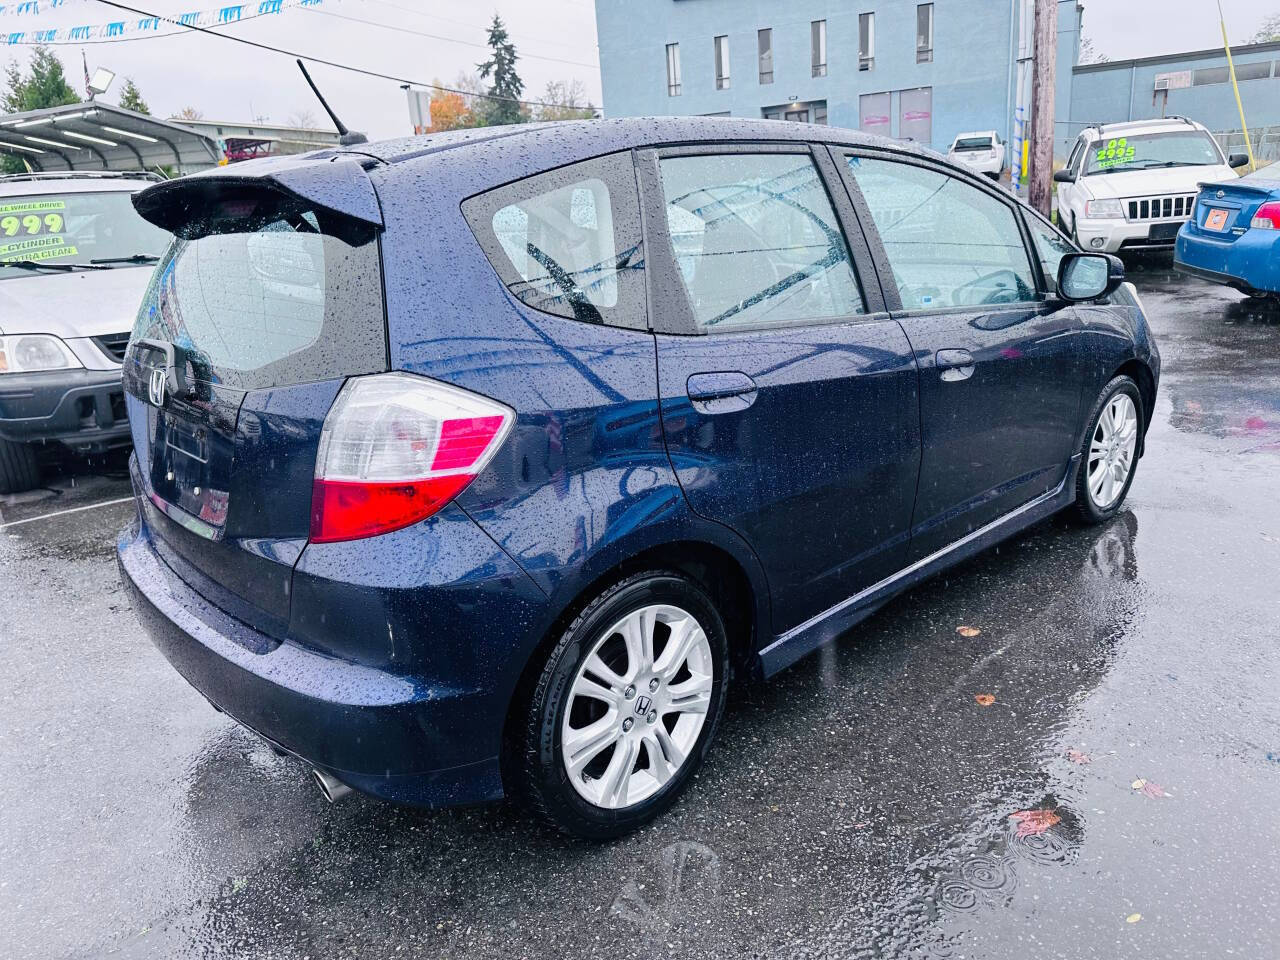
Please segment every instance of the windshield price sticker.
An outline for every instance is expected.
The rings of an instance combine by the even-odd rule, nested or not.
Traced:
[[[47,235],[0,244],[0,262],[23,260],[41,261],[76,255],[78,251],[75,247],[67,244],[65,235]]]
[[[62,232],[64,225],[64,217],[62,213],[54,212],[45,213],[31,212],[23,214],[15,213],[5,213],[0,207],[0,237],[13,237],[20,234],[31,236],[47,233],[52,234]]]
[[[1110,139],[1105,147],[1100,148],[1096,154],[1095,160],[1097,168],[1104,169],[1132,162],[1135,158],[1135,147],[1127,144],[1127,138]]]

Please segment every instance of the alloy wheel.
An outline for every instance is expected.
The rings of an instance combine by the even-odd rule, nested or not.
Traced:
[[[599,808],[620,809],[640,803],[657,793],[687,763],[705,723],[713,689],[715,664],[707,634],[693,615],[677,606],[647,605],[626,615],[601,635],[580,667],[569,691],[561,731],[562,759],[572,785],[581,797]]]
[[[1093,504],[1100,510],[1108,509],[1122,494],[1133,468],[1138,435],[1138,417],[1136,407],[1131,397],[1126,392],[1116,392],[1106,403],[1100,415],[1091,441],[1088,458],[1087,488]]]

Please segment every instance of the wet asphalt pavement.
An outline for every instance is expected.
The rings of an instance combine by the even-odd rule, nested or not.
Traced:
[[[636,836],[603,847],[571,842],[542,829],[511,805],[434,813],[397,809],[363,797],[329,808],[296,761],[280,759],[207,705],[141,636],[115,573],[113,538],[131,512],[123,472],[48,475],[49,489],[0,501],[0,630],[5,668],[0,711],[0,957],[723,957],[1262,958],[1280,956],[1280,310],[1256,309],[1232,292],[1178,278],[1156,263],[1131,265],[1166,363],[1153,426],[1125,512],[1105,528],[1077,529],[1054,520],[897,600],[853,633],[767,684],[735,695],[705,770],[673,812]]]

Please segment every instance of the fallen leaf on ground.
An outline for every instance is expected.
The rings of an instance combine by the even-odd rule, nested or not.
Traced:
[[[981,630],[976,627],[964,625],[956,627],[956,632],[963,637],[970,638],[978,636],[981,634]]]
[[[1087,754],[1079,750],[1073,748],[1067,750],[1066,756],[1074,763],[1083,765],[1091,762],[1091,757]]]
[[[1126,922],[1132,924],[1139,922],[1142,918],[1142,915],[1139,913],[1133,913],[1126,917]]]
[[[1019,838],[1043,834],[1051,827],[1060,822],[1061,818],[1053,810],[1045,809],[1037,809],[1014,812],[1010,818],[1017,822],[1016,834]]]
[[[992,705],[995,701],[995,696],[990,694],[982,693],[980,694],[975,694],[974,698],[978,705],[985,707]]]
[[[1165,789],[1159,784],[1140,777],[1131,784],[1133,789],[1141,792],[1145,795],[1152,798],[1158,798],[1167,796]]]

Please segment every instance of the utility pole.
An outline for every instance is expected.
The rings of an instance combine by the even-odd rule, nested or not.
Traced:
[[[1034,56],[1032,86],[1032,115],[1029,157],[1028,198],[1031,205],[1048,218],[1051,210],[1053,162],[1055,138],[1055,92],[1057,37],[1057,0],[1034,0]]]

